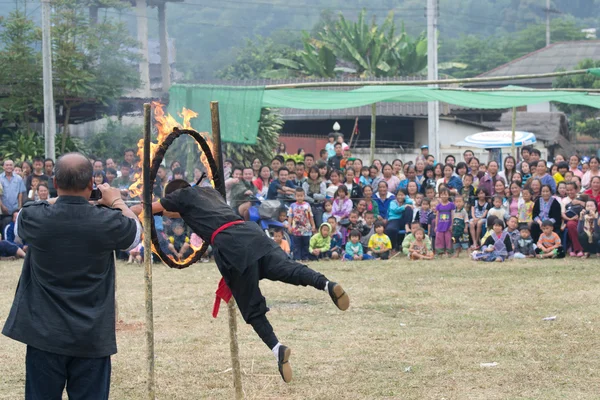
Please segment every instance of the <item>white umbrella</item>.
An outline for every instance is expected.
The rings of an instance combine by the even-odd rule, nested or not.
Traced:
[[[463,147],[473,147],[486,149],[497,148],[510,148],[512,145],[512,131],[487,131],[468,136],[462,141],[457,142],[454,146]],[[536,138],[533,133],[521,131],[515,131],[515,146],[520,147],[532,144],[536,142]]]

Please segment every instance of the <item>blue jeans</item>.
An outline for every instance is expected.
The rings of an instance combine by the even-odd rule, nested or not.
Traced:
[[[368,254],[364,253],[363,256],[362,260],[370,260],[374,259],[374,257]],[[345,254],[344,257],[344,259],[350,261],[354,261],[353,257],[348,254]]]
[[[109,396],[111,369],[111,363],[110,356],[99,358],[83,358],[67,356],[46,352],[27,345],[26,364],[25,400],[61,400],[65,386],[70,400],[108,400]]]
[[[309,260],[310,256],[309,252],[310,236],[292,236],[293,244],[293,248],[294,260]]]

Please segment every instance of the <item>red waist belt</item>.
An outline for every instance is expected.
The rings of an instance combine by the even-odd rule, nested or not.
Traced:
[[[232,292],[231,291],[226,284],[223,278],[221,278],[216,291],[216,296],[213,308],[213,317],[216,318],[220,307],[220,303],[221,299],[228,303],[232,296]],[[242,224],[245,222],[241,220],[232,221],[225,224],[216,229],[211,236],[211,240],[210,241],[211,245],[214,244],[215,237],[221,232],[226,229],[232,226]]]
[[[232,226],[242,224],[245,222],[241,220],[235,220],[237,221],[232,221],[224,224],[215,230],[211,236],[210,242],[212,246],[216,237],[219,233]]]

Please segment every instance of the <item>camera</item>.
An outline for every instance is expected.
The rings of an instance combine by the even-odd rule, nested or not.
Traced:
[[[96,201],[102,198],[102,194],[100,190],[97,188],[96,188],[92,190],[89,200],[94,201]]]

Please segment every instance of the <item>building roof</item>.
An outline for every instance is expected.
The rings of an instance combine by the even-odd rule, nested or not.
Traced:
[[[525,55],[480,75],[477,77],[490,77],[515,75],[548,73],[555,72],[562,69],[566,70],[573,69],[581,61],[588,59],[592,59],[596,60],[600,59],[600,40],[586,40],[584,41],[558,42],[546,47]],[[538,78],[536,79],[514,80],[500,81],[467,85],[471,87],[499,87],[509,85],[514,85],[540,87],[551,87],[554,78]]]
[[[394,77],[362,79],[354,77],[342,77],[338,78],[328,78],[306,79],[295,78],[287,79],[229,80],[209,80],[189,82],[191,84],[234,86],[261,86],[283,84],[292,84],[312,82],[341,82],[380,81],[417,81],[424,80],[424,77]],[[358,107],[333,110],[313,110],[286,108],[280,110],[282,116],[287,120],[308,120],[339,119],[371,116],[371,105]],[[379,102],[376,107],[378,116],[387,117],[410,117],[427,116],[428,112],[427,102]],[[469,108],[440,103],[440,115],[448,115],[457,110],[469,110]],[[342,91],[350,91],[358,87],[333,87],[311,88],[309,90]],[[497,110],[478,110],[485,112],[497,112]]]

